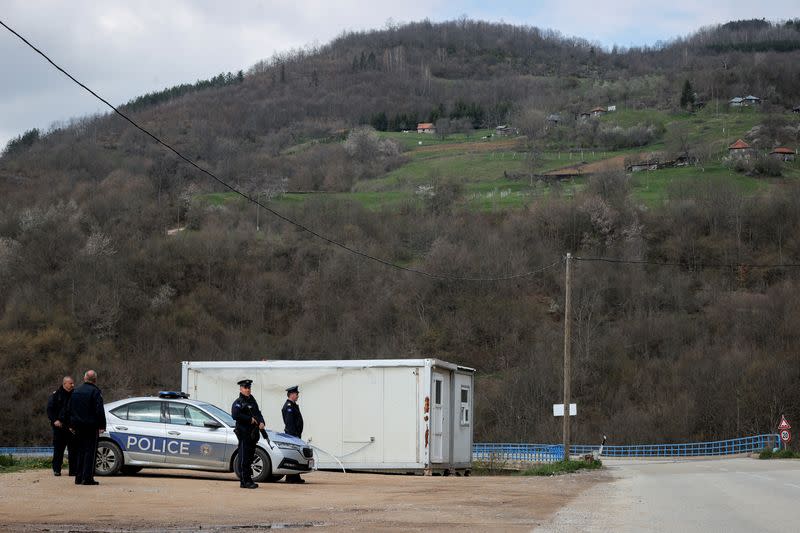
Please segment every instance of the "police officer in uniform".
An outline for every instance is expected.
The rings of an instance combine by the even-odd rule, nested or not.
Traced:
[[[265,428],[264,420],[257,403],[251,392],[252,380],[246,379],[238,382],[240,389],[240,396],[233,402],[231,414],[236,422],[235,433],[239,442],[238,459],[241,473],[240,488],[254,489],[259,486],[253,482],[251,467],[259,437],[259,432]]]
[[[296,402],[299,396],[299,387],[296,385],[286,389],[287,395],[287,399],[282,408],[282,415],[285,426],[284,432],[297,438],[301,438],[303,427],[303,418],[298,405]],[[291,474],[286,476],[286,483],[306,483],[299,474]]]
[[[74,388],[74,379],[70,376],[64,376],[61,386],[49,396],[47,406],[47,415],[50,421],[53,434],[53,449],[52,467],[54,476],[60,476],[63,463],[65,447],[68,451],[69,455],[69,475],[74,477],[76,470],[77,454],[74,448],[74,441],[67,425],[67,407]]]
[[[100,389],[96,386],[97,376],[95,370],[88,370],[84,375],[84,383],[74,390],[69,401],[67,413],[69,427],[75,432],[77,462],[75,474],[75,484],[82,485],[98,485],[94,478],[96,459],[96,454],[98,435],[106,430],[106,421],[103,400]]]

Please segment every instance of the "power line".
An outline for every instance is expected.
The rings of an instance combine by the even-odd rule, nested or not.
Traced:
[[[577,261],[590,262],[600,262],[620,264],[642,264],[660,266],[671,266],[687,268],[696,268],[700,269],[711,268],[726,268],[730,269],[741,268],[768,269],[777,268],[800,268],[800,264],[796,263],[762,264],[734,263],[727,264],[723,263],[691,263],[665,262],[642,260],[630,260],[602,257],[576,257],[573,258]]]
[[[311,228],[276,211],[234,187],[223,180],[210,171],[200,166],[185,156],[176,149],[140,125],[105,99],[74,77],[28,40],[6,24],[0,19],[0,24],[46,60],[51,65],[93,96],[102,102],[117,114],[133,126],[170,151],[183,161],[214,180],[232,192],[255,204],[276,217],[324,241],[359,257],[373,261],[395,269],[441,280],[481,282],[504,281],[528,277],[554,267],[561,262],[561,259],[532,271],[510,275],[484,278],[478,277],[465,277],[437,274],[403,266],[371,255],[321,234]]]

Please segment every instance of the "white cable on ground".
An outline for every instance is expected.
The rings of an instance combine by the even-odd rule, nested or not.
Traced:
[[[340,459],[351,455],[356,453],[362,450],[368,446],[374,443],[374,440],[371,440],[359,448],[348,453],[338,457],[314,445],[309,442],[307,444],[314,449],[323,453],[333,458],[340,466],[343,472],[346,473],[345,468]],[[319,469],[316,466],[315,469]]]

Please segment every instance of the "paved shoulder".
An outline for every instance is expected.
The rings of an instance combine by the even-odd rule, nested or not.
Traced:
[[[583,531],[595,532],[658,531],[705,532],[714,531],[737,532],[766,531],[785,532],[788,524],[796,524],[800,519],[800,507],[796,503],[800,495],[800,461],[762,461],[746,458],[672,461],[642,460],[605,460],[614,481],[591,489],[557,513],[552,520],[537,530],[560,532]]]

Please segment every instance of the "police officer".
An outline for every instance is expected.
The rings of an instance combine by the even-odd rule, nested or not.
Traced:
[[[301,438],[303,427],[303,418],[298,405],[296,402],[299,396],[299,387],[296,385],[286,389],[287,395],[287,399],[282,408],[282,414],[285,427],[284,432],[297,438]],[[306,483],[299,474],[291,474],[286,476],[286,483]]]
[[[252,481],[252,471],[251,467],[260,430],[264,430],[265,426],[264,420],[257,403],[251,392],[252,380],[245,379],[238,382],[240,389],[240,396],[233,402],[231,414],[236,422],[235,431],[239,444],[238,459],[241,473],[240,488],[254,489],[259,486]]]
[[[75,473],[75,484],[81,485],[99,485],[94,479],[98,435],[107,429],[103,401],[100,389],[96,386],[97,376],[95,370],[88,370],[84,375],[84,383],[74,390],[69,401],[67,420],[76,441],[76,449],[77,461]]]
[[[54,476],[60,476],[63,463],[65,447],[68,451],[69,457],[68,469],[70,476],[75,476],[77,455],[74,449],[72,434],[67,426],[67,408],[74,386],[74,379],[70,376],[64,376],[60,387],[49,396],[47,406],[47,415],[50,421],[53,434],[53,450],[52,467]]]

